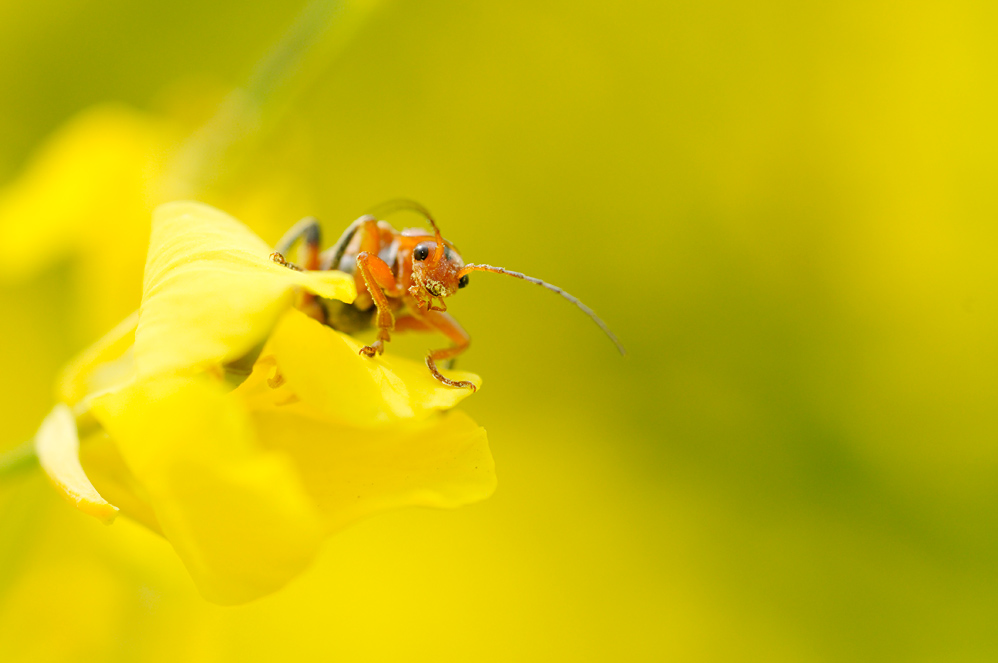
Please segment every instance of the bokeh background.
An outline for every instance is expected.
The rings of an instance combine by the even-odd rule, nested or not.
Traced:
[[[501,484],[493,499],[456,511],[406,510],[370,519],[329,540],[316,564],[282,592],[243,607],[221,608],[202,601],[169,545],[128,520],[106,527],[65,505],[36,473],[4,479],[0,491],[0,659],[5,661],[360,660],[986,661],[998,658],[998,317],[996,87],[998,10],[986,2],[511,2],[363,1],[311,15],[331,27],[301,44],[304,59],[273,79],[258,65],[289,30],[304,3],[41,0],[0,3],[0,181],[14,194],[35,169],[46,183],[45,155],[75,116],[97,105],[168,130],[149,153],[159,184],[126,201],[77,177],[108,172],[87,146],[76,147],[77,167],[40,194],[58,213],[0,218],[5,266],[0,287],[0,447],[27,440],[52,404],[52,383],[60,365],[138,304],[148,207],[165,197],[193,195],[241,216],[270,242],[302,215],[317,214],[331,236],[373,205],[403,195],[427,204],[467,260],[502,265],[556,282],[598,310],[630,350],[623,360],[588,320],[552,294],[500,276],[476,275],[450,306],[475,339],[461,366],[482,374],[486,386],[464,406],[488,430]],[[402,338],[390,350],[419,358],[428,341]],[[55,218],[69,228],[59,241],[33,231]],[[232,89],[252,90],[233,106]],[[97,190],[100,204],[76,202]]]

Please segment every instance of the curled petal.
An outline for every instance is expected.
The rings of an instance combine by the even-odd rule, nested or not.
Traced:
[[[433,377],[424,365],[390,354],[369,358],[359,355],[361,343],[346,335],[330,329],[296,310],[288,310],[274,330],[269,346],[282,379],[286,380],[289,389],[307,405],[332,421],[358,427],[388,424],[408,419],[423,419],[439,411],[451,408],[472,393],[470,389],[459,389],[443,385]],[[480,386],[481,380],[477,375],[463,372],[453,372],[455,379],[471,381]]]
[[[195,202],[177,202],[161,206],[155,212],[144,281],[143,298],[135,340],[135,357],[138,375],[146,376],[178,371],[191,372],[241,359],[262,343],[284,310],[291,306],[294,287],[300,287],[326,298],[352,301],[356,293],[353,278],[340,272],[299,272],[277,264],[271,260],[269,247],[241,223],[220,211]]]
[[[113,522],[119,509],[106,501],[97,491],[89,480],[80,463],[79,456],[79,440],[75,418],[69,407],[59,403],[44,420],[35,438],[35,449],[41,466],[58,491],[72,504],[85,513],[97,518],[106,524]]]
[[[163,537],[163,533],[157,521],[145,490],[131,473],[120,454],[116,444],[103,430],[96,430],[91,433],[81,437],[80,450],[80,462],[89,479],[100,494],[120,509],[119,514],[143,525]]]
[[[134,371],[132,348],[138,316],[138,312],[134,312],[93,345],[85,350],[67,364],[60,373],[56,383],[56,394],[59,401],[74,406],[89,395],[97,394],[124,383],[132,379]]]

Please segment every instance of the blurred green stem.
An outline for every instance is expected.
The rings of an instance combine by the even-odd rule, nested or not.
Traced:
[[[230,93],[213,116],[181,146],[173,161],[172,198],[195,197],[221,177],[234,159],[235,146],[253,139],[258,139],[286,113],[296,95],[308,86],[328,64],[350,41],[380,0],[313,0],[301,12],[293,24],[252,70],[243,85]]]
[[[33,441],[29,441],[4,452],[0,456],[0,477],[9,475],[37,467],[38,463],[38,459],[35,451],[35,446]]]
[[[288,85],[290,81],[301,69],[304,62],[331,30],[335,22],[344,12],[344,0],[313,0],[299,15],[294,23],[281,39],[255,67],[243,88],[247,102],[256,107],[262,107],[266,100],[274,98],[282,86]]]

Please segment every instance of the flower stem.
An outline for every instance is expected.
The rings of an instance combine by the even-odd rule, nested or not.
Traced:
[[[29,441],[19,445],[0,454],[0,476],[12,475],[38,466],[38,459],[35,450],[35,446],[33,441]]]
[[[344,0],[313,0],[301,12],[294,23],[283,36],[257,64],[242,88],[246,97],[255,107],[261,107],[301,72],[304,62],[331,30],[343,12]]]
[[[254,67],[243,84],[231,92],[211,118],[187,139],[174,157],[172,167],[173,198],[196,198],[213,185],[225,169],[219,164],[238,160],[239,145],[247,141],[258,140],[288,111],[291,103],[346,46],[365,23],[366,19],[379,4],[379,0],[312,0],[300,13],[293,24]]]

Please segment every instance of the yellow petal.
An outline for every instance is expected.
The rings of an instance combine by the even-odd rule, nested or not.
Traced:
[[[119,509],[103,499],[90,482],[79,461],[79,441],[75,417],[69,407],[60,403],[51,412],[43,422],[35,438],[35,446],[40,465],[60,493],[72,504],[82,511],[108,524],[113,521]]]
[[[150,530],[162,536],[162,531],[149,502],[149,498],[144,489],[131,473],[120,454],[116,444],[104,431],[99,429],[81,438],[79,458],[82,466],[91,482],[100,494],[119,508],[119,514],[143,525]]]
[[[96,394],[114,386],[124,383],[133,377],[134,363],[131,350],[139,313],[135,312],[119,324],[96,343],[69,362],[62,370],[56,382],[56,396],[59,401],[73,405],[83,400],[86,396]]]
[[[451,508],[486,499],[494,492],[496,485],[495,470],[485,431],[461,411],[454,411],[434,416],[427,420],[374,429],[331,428],[321,420],[307,418],[289,409],[254,412],[258,431],[269,447],[280,449],[292,457],[309,493],[322,511],[329,531],[339,529],[353,521],[377,512],[408,506]]]
[[[331,420],[359,427],[384,424],[406,419],[421,419],[441,410],[449,409],[471,394],[471,390],[448,387],[434,379],[424,364],[414,362],[390,353],[371,359],[358,354],[362,344],[350,337],[328,328],[296,310],[288,310],[274,331],[269,347],[288,386],[303,402],[319,411]],[[454,379],[469,380],[480,386],[481,380],[476,374],[453,372]]]
[[[324,297],[350,301],[356,296],[353,278],[340,272],[298,272],[279,265],[270,260],[270,248],[241,223],[220,211],[198,203],[179,202],[160,206],[155,213],[145,276],[143,298],[135,341],[135,357],[139,376],[146,376],[181,370],[194,370],[239,359],[261,344],[283,311],[291,306],[294,287],[300,287]]]
[[[96,398],[92,405],[94,414],[116,443],[133,476],[143,486],[162,532],[173,545],[204,597],[218,604],[243,603],[277,590],[305,568],[317,551],[322,534],[319,514],[308,498],[290,461],[282,454],[259,449],[245,409],[219,386],[202,379],[173,377],[138,383]]]

